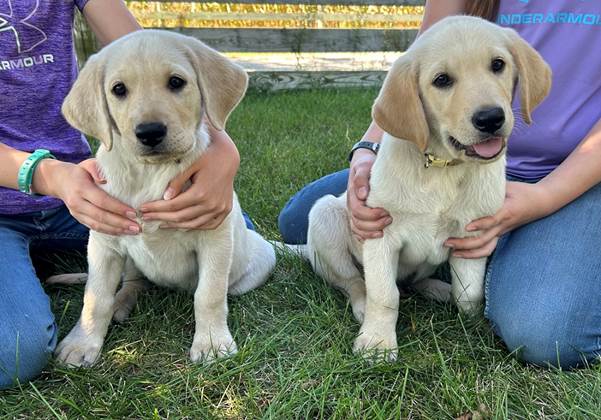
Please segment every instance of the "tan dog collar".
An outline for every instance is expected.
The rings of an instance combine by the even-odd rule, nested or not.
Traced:
[[[425,153],[425,168],[435,167],[438,168],[442,168],[459,165],[464,162],[458,159],[448,160],[438,158],[433,155],[429,153]]]

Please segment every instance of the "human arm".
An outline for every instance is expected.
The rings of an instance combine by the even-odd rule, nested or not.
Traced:
[[[83,14],[90,28],[94,33],[101,45],[105,45],[131,32],[142,29],[128,9],[122,0],[89,0],[86,4],[83,10]]]
[[[368,207],[366,203],[369,191],[369,179],[372,167],[375,161],[375,155],[371,150],[360,149],[354,152],[350,167],[349,178],[347,188],[347,205],[351,214],[351,227],[354,233],[362,239],[377,238],[383,236],[383,229],[392,222],[392,218],[384,209]],[[465,13],[466,0],[430,0],[426,2],[424,15],[418,36],[438,21],[448,16]],[[362,139],[380,144],[384,132],[373,120]]]
[[[211,230],[219,226],[232,209],[233,199],[233,182],[240,163],[240,158],[237,148],[228,134],[224,131],[220,131],[207,124],[211,143],[207,150],[192,165],[189,169],[171,181],[165,193],[163,200],[142,204],[143,220],[161,220],[165,222],[162,227],[167,228]],[[181,192],[187,180],[191,180],[191,185],[186,191]]]
[[[95,164],[90,160],[82,162],[78,165],[51,159],[43,159],[38,165],[34,173],[32,184],[32,191],[37,194],[54,196],[61,199],[66,205],[73,216],[81,223],[93,229],[104,233],[116,235],[123,234],[134,234],[139,232],[139,226],[131,219],[135,219],[136,213],[132,208],[112,198],[96,185],[102,182],[95,169]],[[0,185],[7,188],[18,189],[18,175],[19,169],[30,153],[20,151],[0,143]]]
[[[366,202],[369,192],[369,181],[372,167],[375,161],[376,157],[373,151],[365,149],[359,149],[354,152],[350,164],[349,177],[347,187],[347,206],[350,210],[351,216],[350,222],[353,233],[362,239],[378,238],[383,235],[383,229],[392,222],[392,219],[386,210],[379,208],[372,208],[367,206]],[[362,140],[376,143],[380,143],[383,135],[382,130],[373,120],[368,129],[363,136]]]
[[[518,182],[509,182],[507,186],[507,193],[503,207],[494,215],[475,220],[465,227],[468,232],[480,231],[478,236],[471,238],[450,238],[445,244],[453,248],[453,256],[465,258],[478,258],[490,255],[494,251],[498,238],[503,234],[535,220],[543,218],[560,209],[574,200],[601,181],[601,119],[596,124],[582,141],[558,167],[536,184],[530,184]]]

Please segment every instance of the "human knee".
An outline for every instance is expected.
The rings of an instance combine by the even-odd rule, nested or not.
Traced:
[[[514,353],[519,360],[529,364],[545,367],[551,366],[566,369],[570,369],[583,366],[592,361],[601,354],[599,346],[599,338],[592,338],[574,329],[568,320],[550,316],[538,316],[531,314],[525,316],[515,313],[500,316],[488,315],[496,333],[503,341],[510,352]]]
[[[294,195],[287,203],[278,218],[278,226],[285,243],[292,244],[305,244],[307,241],[307,235],[309,214],[316,201],[325,196],[330,194],[336,196],[341,194],[346,190],[346,186],[348,179],[349,170],[347,169],[328,175],[309,184]]]
[[[7,388],[30,380],[38,376],[46,365],[56,346],[57,327],[51,316],[49,322],[45,319],[40,319],[40,322],[27,318],[15,325],[8,325],[9,331],[4,331],[0,334],[3,338],[3,344],[0,350],[0,389]]]
[[[295,197],[292,197],[279,214],[278,219],[278,227],[284,242],[288,244],[302,244],[306,243],[308,222],[308,214],[305,214],[299,207],[295,201]]]

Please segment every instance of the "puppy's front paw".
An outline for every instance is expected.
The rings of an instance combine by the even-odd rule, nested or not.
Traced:
[[[237,347],[235,342],[229,331],[226,331],[220,334],[203,334],[201,337],[195,336],[190,352],[191,361],[195,363],[209,362],[215,359],[232,356],[237,353]]]
[[[88,367],[93,365],[97,360],[101,351],[104,339],[87,336],[79,326],[75,326],[71,332],[60,342],[55,351],[55,355],[58,361],[72,367]]]
[[[358,322],[359,324],[363,324],[363,323],[365,316],[365,298],[363,295],[362,297],[351,301],[352,311],[355,318]]]
[[[371,331],[364,331],[362,330],[354,343],[353,351],[356,353],[360,353],[365,359],[377,361],[394,362],[397,358],[397,346],[396,333],[385,334],[381,334]]]
[[[481,301],[477,301],[457,300],[456,304],[460,312],[465,315],[470,316],[477,316],[483,312],[483,305]]]

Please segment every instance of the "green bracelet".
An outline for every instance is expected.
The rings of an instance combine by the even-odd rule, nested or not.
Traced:
[[[18,174],[18,185],[19,191],[27,194],[32,195],[31,186],[35,170],[40,161],[47,158],[56,159],[48,150],[44,149],[37,149],[25,160],[19,169]]]

